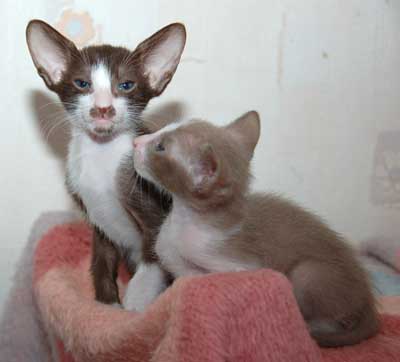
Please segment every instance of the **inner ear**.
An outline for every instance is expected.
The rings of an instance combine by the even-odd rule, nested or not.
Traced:
[[[77,51],[77,50],[74,44],[45,22],[38,20],[32,20],[28,25],[26,31],[26,36],[28,47],[34,63],[37,69],[39,74],[44,80],[47,86],[51,88],[61,81],[63,75],[67,69],[68,63],[72,52]]]
[[[218,169],[218,162],[216,158],[215,154],[211,146],[209,145],[205,145],[201,153],[199,164],[199,172],[200,172],[202,176],[209,177],[213,177],[216,173]]]
[[[225,127],[228,132],[233,136],[236,142],[241,145],[245,155],[248,160],[251,160],[252,157],[260,136],[260,117],[256,111],[249,111]]]
[[[184,25],[179,23],[174,23],[165,27],[140,44],[135,51],[139,54],[142,65],[142,73],[154,95],[160,95],[172,78],[179,63],[186,41],[186,33]]]
[[[193,176],[192,174],[195,190],[198,192],[205,192],[217,181],[220,167],[218,159],[214,150],[210,144],[206,144],[201,147],[198,155],[196,158],[194,167],[192,168]]]

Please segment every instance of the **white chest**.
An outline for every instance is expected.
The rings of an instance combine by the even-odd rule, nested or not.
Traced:
[[[177,277],[185,275],[202,274],[209,272],[214,272],[235,271],[248,269],[248,267],[240,262],[240,260],[233,260],[222,253],[221,243],[228,242],[233,232],[238,231],[238,227],[224,232],[203,223],[189,210],[177,204],[175,199],[173,209],[162,226],[156,244],[156,252],[165,268]]]
[[[119,197],[117,181],[117,174],[122,158],[132,150],[132,136],[128,135],[121,135],[113,140],[105,143],[98,143],[94,141],[89,137],[85,135],[78,135],[73,137],[70,145],[68,157],[68,169],[71,186],[74,191],[78,193],[86,208],[90,221],[101,228],[109,238],[118,244],[139,251],[141,248],[140,235],[121,203]]]

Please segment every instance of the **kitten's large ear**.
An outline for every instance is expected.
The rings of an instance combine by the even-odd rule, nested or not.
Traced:
[[[139,54],[142,66],[142,72],[151,90],[155,96],[161,94],[172,78],[179,63],[186,41],[186,31],[184,25],[179,23],[173,23],[163,28],[140,44],[135,51]]]
[[[255,111],[249,111],[228,125],[227,124],[226,128],[233,136],[242,147],[248,160],[252,158],[254,151],[259,139],[260,133],[260,119],[258,113]]]
[[[217,181],[220,169],[219,161],[215,152],[211,145],[207,143],[201,146],[192,168],[191,168],[194,191],[197,196],[205,196],[213,184]]]
[[[42,77],[47,86],[51,89],[62,79],[62,75],[67,69],[68,63],[72,53],[78,51],[74,44],[45,22],[38,20],[31,20],[26,29],[26,36],[28,47],[34,63],[40,76]]]

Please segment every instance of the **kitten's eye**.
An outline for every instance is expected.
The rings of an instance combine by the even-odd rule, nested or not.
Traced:
[[[165,149],[164,145],[160,142],[158,142],[155,146],[155,150],[156,152],[160,152],[165,151]]]
[[[80,89],[86,89],[90,88],[90,83],[86,81],[80,79],[76,79],[75,81],[74,79],[74,84]]]
[[[118,88],[120,91],[127,92],[131,91],[134,88],[135,84],[135,83],[131,81],[128,81],[118,84]]]

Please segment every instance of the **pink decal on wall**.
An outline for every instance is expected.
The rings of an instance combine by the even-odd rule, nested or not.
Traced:
[[[97,38],[99,38],[100,28],[99,26],[95,26],[91,17],[88,12],[77,12],[71,9],[67,9],[62,12],[59,21],[55,24],[55,28],[59,31],[64,35],[73,41],[78,47],[82,47],[88,45],[93,42]]]

